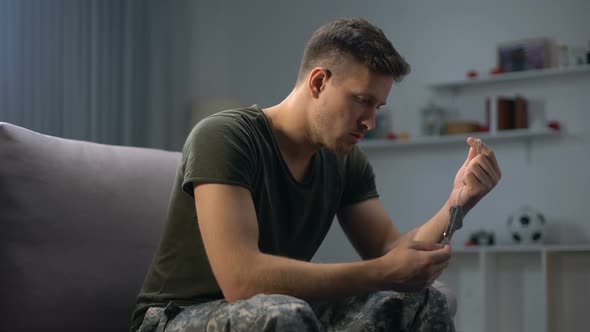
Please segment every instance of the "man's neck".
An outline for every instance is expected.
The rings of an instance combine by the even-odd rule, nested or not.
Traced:
[[[295,89],[288,97],[279,104],[263,110],[269,120],[275,138],[283,158],[289,167],[294,177],[299,180],[305,177],[308,170],[311,159],[315,153],[319,150],[320,146],[313,143],[309,128],[308,117],[305,104],[298,102],[297,93]]]

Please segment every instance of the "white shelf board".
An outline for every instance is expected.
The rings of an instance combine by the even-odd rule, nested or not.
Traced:
[[[550,129],[516,129],[514,130],[506,130],[495,133],[473,133],[457,135],[427,136],[423,136],[405,140],[367,139],[360,142],[360,148],[366,151],[372,150],[409,147],[422,146],[427,146],[454,143],[462,143],[470,136],[482,139],[484,141],[490,141],[506,139],[531,138],[556,136],[560,132]]]
[[[488,75],[477,78],[461,80],[441,82],[436,82],[428,84],[429,87],[436,89],[451,89],[475,85],[512,81],[524,80],[538,78],[557,76],[590,73],[590,65],[580,65],[576,66],[572,66],[563,68],[552,68],[512,72],[494,75]]]
[[[590,251],[590,244],[577,244],[575,245],[545,245],[544,248],[547,252],[583,252]]]
[[[544,249],[542,245],[494,245],[492,246],[484,246],[462,247],[457,247],[453,248],[453,251],[459,253],[478,253],[483,252],[494,253],[517,253],[536,252],[540,252]]]
[[[453,252],[460,253],[478,253],[482,252],[499,253],[515,253],[538,252],[546,251],[547,252],[590,252],[590,244],[566,245],[553,245],[505,245],[483,246],[477,246],[469,247],[459,246],[452,248]]]

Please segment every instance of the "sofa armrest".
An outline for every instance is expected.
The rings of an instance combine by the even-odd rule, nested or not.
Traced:
[[[2,329],[46,330],[127,330],[137,294],[158,242],[165,219],[171,189],[180,153],[151,149],[106,145],[47,136],[8,123],[0,123],[0,253],[2,268],[0,304],[4,316],[11,318],[2,323]]]

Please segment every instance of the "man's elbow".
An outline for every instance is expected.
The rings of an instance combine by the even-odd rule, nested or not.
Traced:
[[[239,301],[248,299],[249,298],[243,295],[230,293],[227,294],[227,296],[224,292],[224,297],[227,302],[229,303],[233,303]]]
[[[263,292],[261,280],[260,276],[265,274],[257,269],[244,267],[243,265],[241,269],[236,267],[240,264],[232,264],[232,268],[226,270],[220,273],[216,273],[216,278],[226,301],[230,303],[247,299],[255,295]],[[249,266],[256,266],[255,263]]]
[[[243,278],[230,278],[234,280],[227,280],[219,285],[221,289],[225,299],[229,303],[231,303],[247,299],[259,293],[253,283],[248,281]]]

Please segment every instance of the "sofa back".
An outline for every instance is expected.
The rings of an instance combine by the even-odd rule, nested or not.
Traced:
[[[24,330],[127,331],[136,297],[157,246],[165,219],[171,188],[181,153],[152,149],[116,146],[64,139],[41,134],[6,123],[0,123],[0,261],[2,265],[0,276],[0,311],[3,317],[0,331]]]

